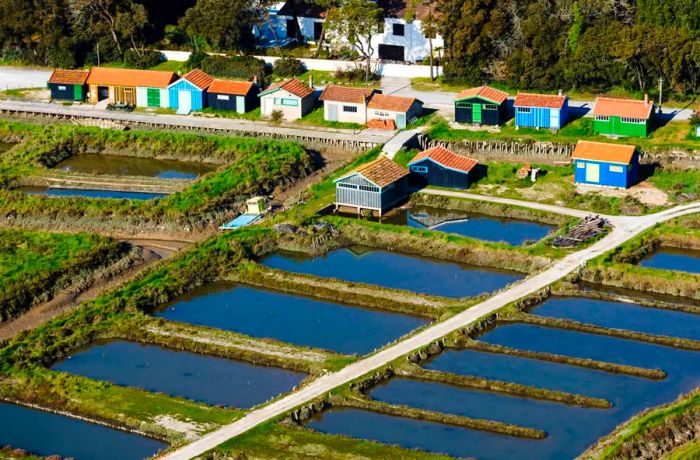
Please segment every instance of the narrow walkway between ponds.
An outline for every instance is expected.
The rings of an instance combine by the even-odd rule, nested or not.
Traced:
[[[614,229],[606,237],[587,248],[571,254],[553,264],[550,268],[525,279],[498,293],[481,303],[461,312],[375,354],[349,365],[337,372],[325,375],[289,395],[261,408],[251,411],[244,417],[209,434],[190,444],[177,449],[160,457],[170,460],[188,460],[212,449],[224,442],[249,430],[262,423],[283,415],[293,409],[325,394],[339,386],[361,377],[419,348],[427,345],[487,315],[491,314],[513,301],[533,293],[564,277],[590,260],[624,243],[660,222],[684,215],[700,212],[700,201],[650,215],[616,220]]]

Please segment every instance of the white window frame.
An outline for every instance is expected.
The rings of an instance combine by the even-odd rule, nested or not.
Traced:
[[[607,122],[610,121],[610,117],[608,116],[600,115],[596,115],[595,118],[596,122],[597,121]]]
[[[624,173],[624,167],[620,165],[609,165],[609,172],[616,173]]]
[[[357,106],[353,106],[343,105],[342,107],[342,111],[345,113],[356,113],[358,112],[358,108]]]
[[[65,91],[67,90],[67,86],[63,85],[60,85],[57,87],[59,91]]]
[[[529,107],[518,107],[517,110],[520,113],[531,113],[532,109]]]
[[[229,101],[230,99],[229,95],[225,95],[219,94],[217,96],[217,100],[222,100]]]
[[[418,173],[428,173],[428,168],[427,166],[423,166],[415,165],[410,167],[411,171]]]

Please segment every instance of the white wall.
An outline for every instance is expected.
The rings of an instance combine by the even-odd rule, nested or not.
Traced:
[[[384,33],[372,36],[371,43],[374,49],[374,57],[378,57],[378,45],[382,44],[404,46],[404,60],[411,62],[421,61],[430,56],[430,47],[429,40],[422,34],[422,24],[420,20],[416,20],[408,25],[404,19],[390,18],[385,18],[385,28]],[[393,35],[393,24],[404,24],[404,36],[397,36]],[[438,35],[433,41],[433,49],[444,46],[443,38]]]

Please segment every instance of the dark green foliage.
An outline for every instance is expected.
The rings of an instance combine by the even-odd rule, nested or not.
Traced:
[[[256,77],[261,84],[265,80],[266,72],[265,62],[252,56],[235,56],[231,57],[217,56],[210,56],[201,61],[201,67],[203,71],[211,75],[218,77],[234,79],[251,80]]]
[[[124,54],[124,62],[130,67],[142,69],[146,69],[154,67],[164,61],[164,56],[158,51],[153,50],[137,51],[133,49],[127,49]]]
[[[274,71],[278,76],[287,77],[292,77],[303,74],[306,70],[304,64],[300,60],[292,58],[281,58],[274,63]]]

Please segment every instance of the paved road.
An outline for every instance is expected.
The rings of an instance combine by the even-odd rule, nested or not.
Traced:
[[[252,411],[242,418],[162,457],[168,460],[187,460],[207,452],[222,443],[251,429],[264,422],[284,414],[300,405],[322,396],[337,387],[373,371],[415,350],[447,335],[486,315],[490,314],[514,300],[535,292],[562,278],[588,261],[616,247],[656,224],[682,215],[700,212],[700,203],[693,203],[648,216],[617,219],[615,228],[608,236],[589,247],[568,256],[556,262],[548,269],[523,280],[500,292],[483,302],[426,329],[373,355],[352,364],[337,372],[319,378],[299,390],[268,405]]]
[[[16,67],[0,67],[0,91],[2,90],[20,88],[31,88],[46,87],[46,83],[52,72],[49,70],[35,69]]]
[[[106,120],[122,122],[142,123],[163,125],[175,128],[189,128],[209,130],[234,131],[244,133],[256,133],[326,140],[361,142],[379,145],[383,144],[391,139],[395,133],[390,131],[373,129],[366,129],[362,131],[314,127],[274,126],[267,123],[241,119],[218,118],[199,116],[188,116],[150,113],[144,112],[126,112],[102,110],[90,105],[82,105],[66,106],[44,102],[0,100],[0,110],[5,110],[66,116],[83,117],[99,120]]]
[[[412,97],[420,99],[425,103],[425,107],[450,113],[453,109],[455,92],[434,91],[417,91],[412,88],[410,79],[397,77],[386,77],[382,79],[381,85],[382,91],[386,94],[391,94],[399,96]],[[694,102],[691,108],[679,109],[663,108],[661,115],[663,119],[669,119],[675,121],[680,121],[689,120],[698,108]],[[569,100],[569,106],[576,117],[589,116],[595,101]],[[514,97],[510,97],[508,102],[512,105]]]

